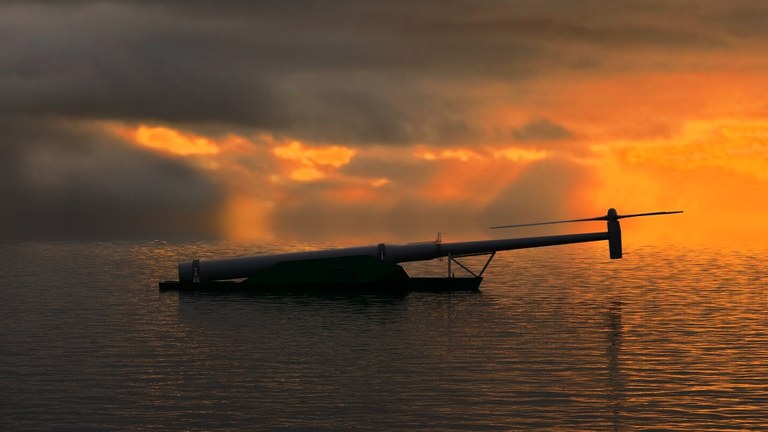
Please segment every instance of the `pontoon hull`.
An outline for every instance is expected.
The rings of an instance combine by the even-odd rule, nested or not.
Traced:
[[[228,281],[187,282],[171,281],[159,282],[160,291],[201,292],[224,293],[238,292],[247,293],[276,293],[280,294],[297,293],[312,293],[369,294],[406,294],[412,292],[438,292],[477,291],[483,279],[482,277],[455,277],[451,278],[429,277],[415,277],[397,281],[352,282],[294,283],[256,283]]]

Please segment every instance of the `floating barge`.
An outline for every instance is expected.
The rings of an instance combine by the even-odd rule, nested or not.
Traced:
[[[298,292],[389,293],[396,294],[417,291],[467,291],[478,290],[485,271],[498,251],[600,241],[608,241],[610,259],[622,259],[621,229],[618,220],[622,218],[677,213],[681,211],[618,215],[615,209],[609,209],[606,215],[593,218],[493,227],[500,228],[586,221],[607,221],[607,231],[599,232],[538,237],[498,239],[449,243],[435,242],[395,245],[384,244],[313,251],[306,251],[211,260],[195,260],[178,264],[179,281],[159,282],[159,290],[226,292],[236,291],[285,293]],[[399,263],[431,260],[447,257],[447,277],[411,277]],[[481,270],[473,271],[461,262],[460,257],[488,256]],[[468,277],[455,277],[454,265],[465,271]]]
[[[402,266],[379,260],[369,256],[361,255],[347,257],[293,261],[278,263],[242,280],[174,281],[160,282],[160,291],[177,290],[183,292],[216,292],[220,293],[233,292],[262,293],[333,293],[342,294],[359,293],[382,294],[404,294],[415,292],[478,291],[483,276],[455,277],[411,277]]]

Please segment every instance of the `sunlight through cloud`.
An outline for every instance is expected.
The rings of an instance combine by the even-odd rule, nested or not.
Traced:
[[[319,180],[325,178],[330,172],[329,168],[339,168],[349,163],[357,152],[356,150],[346,147],[338,146],[316,147],[309,147],[297,141],[292,141],[290,143],[273,148],[273,154],[279,158],[288,161],[293,162],[299,166],[291,168],[289,176],[293,180],[301,182],[309,182]]]
[[[506,159],[515,162],[533,162],[542,160],[549,156],[548,152],[544,150],[528,149],[516,147],[509,147],[495,151],[494,152],[494,157],[500,159]]]
[[[142,125],[133,130],[128,132],[133,141],[146,147],[149,148],[183,156],[194,155],[208,155],[220,153],[220,148],[211,140],[207,138],[186,133],[166,127],[154,127]]]

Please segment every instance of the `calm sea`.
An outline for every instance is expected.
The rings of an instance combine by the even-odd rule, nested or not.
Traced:
[[[768,251],[710,250],[625,246],[625,260],[609,261],[605,245],[578,245],[500,253],[490,266],[480,293],[442,294],[415,293],[402,297],[360,296],[301,296],[185,295],[158,292],[157,281],[175,278],[175,263],[199,257],[219,257],[302,248],[301,244],[255,245],[216,243],[176,244],[154,243],[29,243],[0,245],[0,430],[102,431],[117,430],[386,430],[768,430]],[[444,272],[445,263],[432,262],[408,266],[412,273]]]

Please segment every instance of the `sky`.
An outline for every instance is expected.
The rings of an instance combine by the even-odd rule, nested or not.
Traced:
[[[598,216],[613,206],[621,213],[684,209],[683,215],[623,220],[625,243],[706,245],[732,247],[765,245],[768,231],[768,2],[757,0],[633,0],[311,1],[86,1],[5,0],[0,6],[0,240],[133,239],[325,240],[408,241],[432,240],[439,231],[445,241],[527,234],[521,231],[489,232],[488,226]],[[599,231],[603,225],[557,227],[558,232]]]

